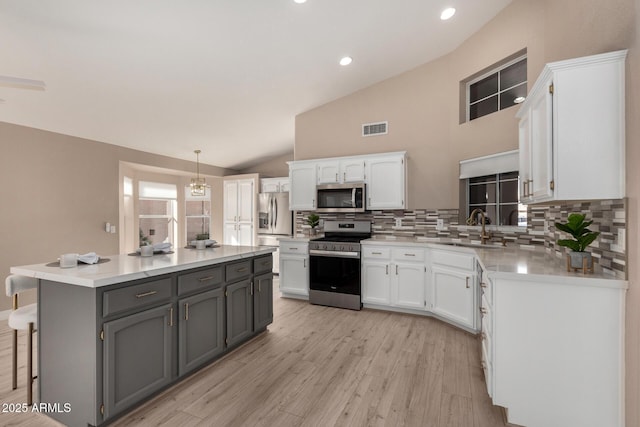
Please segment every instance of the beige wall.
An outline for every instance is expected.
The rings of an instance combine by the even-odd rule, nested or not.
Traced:
[[[410,158],[409,188],[411,208],[450,208],[458,206],[458,190],[457,175],[459,160],[517,148],[516,106],[460,126],[458,106],[459,81],[525,47],[528,51],[528,76],[530,88],[546,62],[628,48],[627,73],[627,138],[628,260],[629,290],[627,294],[626,329],[626,426],[640,426],[640,283],[640,250],[638,241],[640,216],[640,120],[640,36],[637,29],[640,25],[640,0],[550,0],[538,1],[516,0],[493,20],[449,55],[335,101],[299,115],[296,119],[295,159],[305,159],[401,150],[407,149]],[[360,138],[360,124],[381,120],[389,120],[389,135],[367,138]]]
[[[239,173],[245,174],[254,173],[258,173],[262,178],[269,177],[283,177],[288,176],[288,166],[286,162],[293,160],[293,151],[264,161],[259,164],[253,166],[239,171]]]
[[[93,251],[103,255],[119,253],[118,235],[104,232],[104,222],[119,224],[119,162],[123,161],[186,172],[195,170],[195,163],[151,154],[97,142],[9,124],[0,122],[0,198],[2,206],[0,210],[0,277],[5,278],[9,273],[10,266],[54,261],[61,253],[74,252],[82,253]],[[232,171],[202,164],[201,171],[206,174],[216,176],[229,175]],[[10,299],[1,294],[0,300],[0,311],[10,309]],[[32,294],[25,301],[33,300]]]
[[[294,153],[296,160],[324,157],[407,150],[409,158],[409,202],[411,208],[450,208],[458,205],[458,164],[460,160],[517,148],[517,106],[459,126],[459,82],[476,72],[528,47],[529,79],[532,83],[544,64],[543,51],[544,9],[541,2],[516,1],[451,54],[380,83],[300,115],[296,117],[296,138]],[[365,138],[361,137],[361,124],[384,120],[389,121],[389,134]]]

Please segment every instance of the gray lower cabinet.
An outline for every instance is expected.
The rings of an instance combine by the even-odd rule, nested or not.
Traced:
[[[174,360],[172,342],[174,331],[173,304],[167,304],[104,323],[103,367],[104,371],[104,417],[108,418],[128,408],[168,384],[172,381],[171,367]]]
[[[179,300],[178,305],[179,318],[178,322],[179,326],[179,360],[178,372],[180,376],[200,366],[216,357],[224,351],[224,292],[222,287]]]
[[[264,328],[273,322],[273,273],[268,273],[254,277],[254,283],[253,288],[254,292],[253,305],[253,322],[254,330],[257,331]]]
[[[227,347],[231,347],[243,341],[253,334],[252,311],[253,304],[251,291],[252,283],[251,278],[226,286],[226,308],[227,334],[226,341]]]

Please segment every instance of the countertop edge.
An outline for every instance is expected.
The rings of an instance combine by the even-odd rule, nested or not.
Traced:
[[[211,266],[222,263],[269,254],[275,251],[276,247],[251,247],[244,252],[226,255],[221,255],[211,258],[182,262],[149,269],[122,273],[106,271],[102,273],[96,273],[96,276],[104,276],[94,278],[77,275],[78,268],[64,269],[52,267],[46,267],[46,264],[36,264],[10,267],[10,273],[39,279],[52,281],[90,288],[97,288],[114,284],[158,276],[202,267]],[[105,258],[114,258],[127,255],[105,256]],[[51,271],[39,270],[44,267],[53,269]],[[83,265],[82,267],[99,266],[98,265]]]

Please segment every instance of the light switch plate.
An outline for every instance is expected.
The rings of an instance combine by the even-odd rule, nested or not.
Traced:
[[[444,220],[442,219],[437,219],[436,224],[436,228],[437,230],[441,230],[444,229]]]

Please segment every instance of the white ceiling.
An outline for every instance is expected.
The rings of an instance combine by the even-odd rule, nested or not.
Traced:
[[[291,0],[0,0],[0,75],[42,80],[47,84],[44,92],[0,85],[0,120],[183,159],[194,160],[193,149],[200,148],[202,163],[235,169],[245,168],[265,158],[293,151],[295,115],[447,54],[504,8],[512,0],[310,0],[300,5]],[[453,4],[459,12],[448,22],[439,20],[440,11]],[[337,63],[344,54],[354,57],[351,66],[341,67]]]

